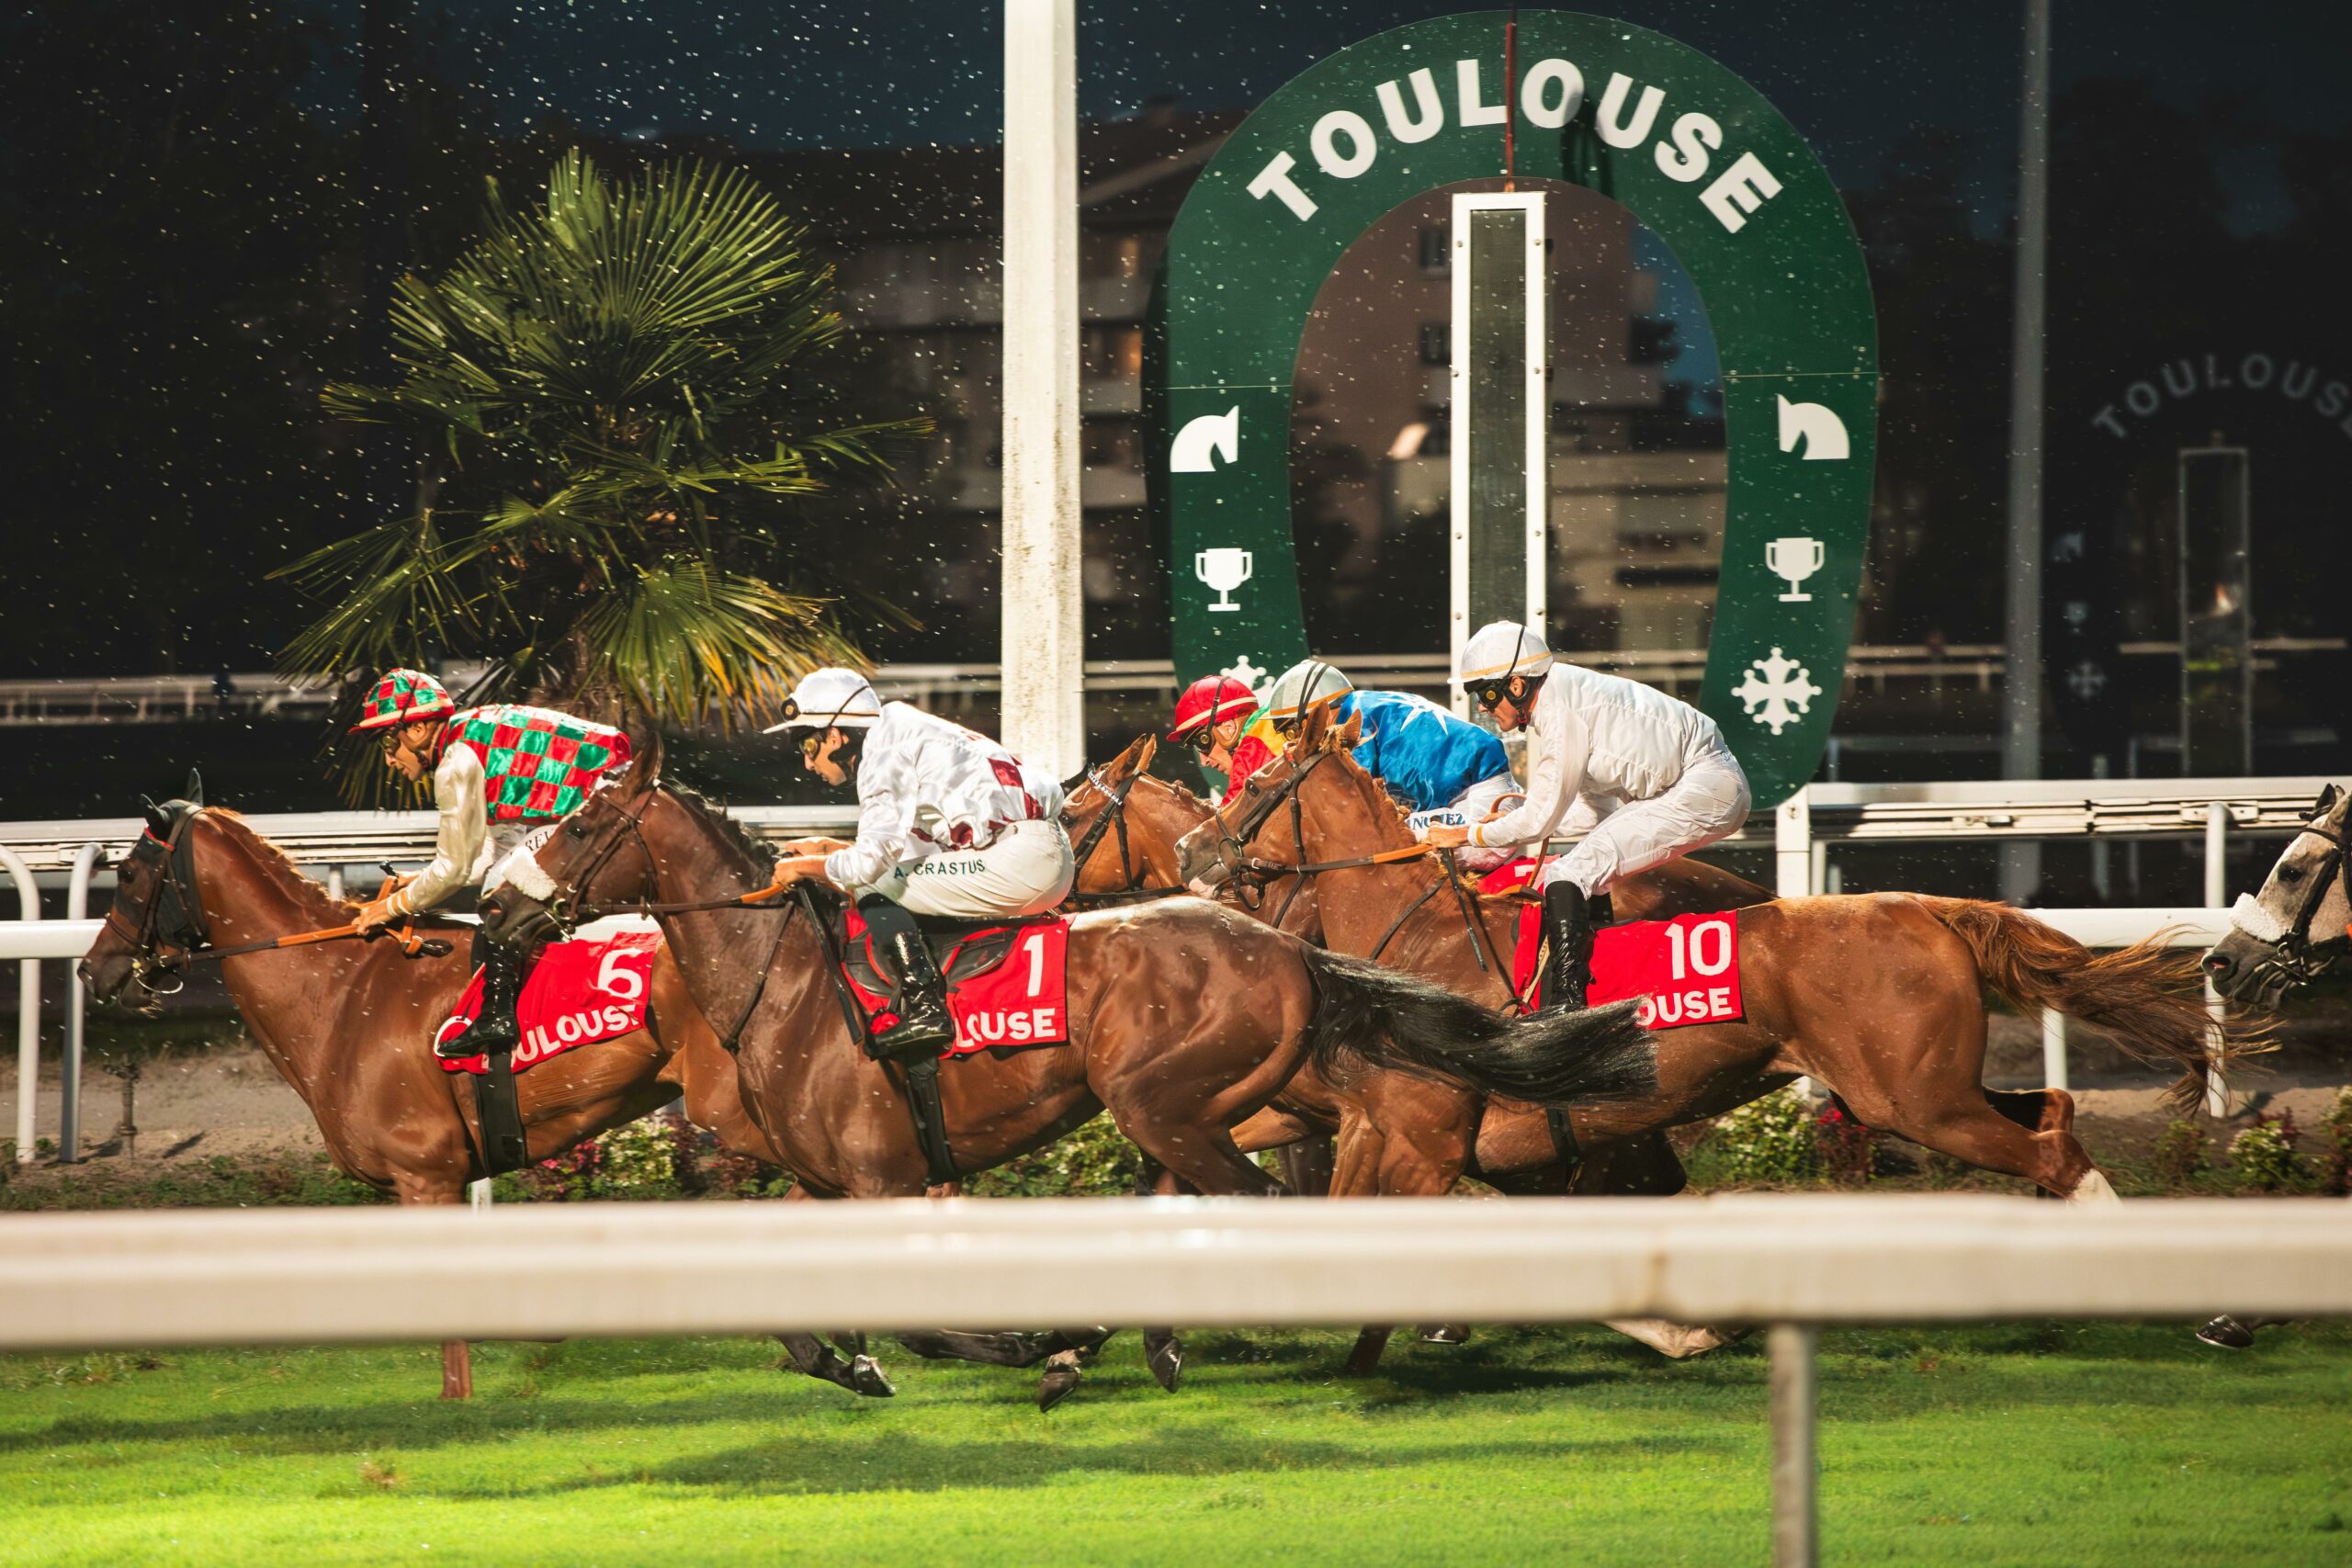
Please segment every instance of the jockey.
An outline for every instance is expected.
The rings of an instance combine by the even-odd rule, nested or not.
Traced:
[[[1264,712],[1278,739],[1297,734],[1308,710],[1328,705],[1336,722],[1355,716],[1361,728],[1353,756],[1408,811],[1408,825],[1425,840],[1433,827],[1464,827],[1486,819],[1517,787],[1504,749],[1497,736],[1415,694],[1353,688],[1346,676],[1326,661],[1309,658],[1283,674],[1269,695]],[[1467,868],[1485,871],[1501,863],[1506,852],[1474,851],[1461,858]]]
[[[835,787],[854,782],[861,809],[856,840],[807,839],[787,843],[771,885],[780,889],[802,880],[819,880],[853,895],[869,928],[896,957],[901,978],[898,1025],[876,1038],[881,1054],[909,1061],[933,1053],[955,1038],[943,980],[915,923],[917,913],[977,921],[1033,915],[1051,909],[1064,899],[1076,874],[1072,848],[1057,819],[1064,798],[1059,782],[1034,772],[985,736],[899,702],[884,705],[865,678],[846,669],[822,667],[803,679],[786,702],[785,721],[771,729],[797,732],[805,768]]]
[[[1240,744],[1248,724],[1258,709],[1258,697],[1245,682],[1227,674],[1201,677],[1186,688],[1178,700],[1167,737],[1170,742],[1190,747],[1200,753],[1204,766],[1229,775],[1234,772],[1236,747]]]
[[[447,905],[467,890],[487,891],[504,879],[499,868],[536,833],[578,807],[598,776],[630,759],[628,739],[617,731],[541,708],[503,704],[459,712],[444,688],[429,673],[395,668],[373,690],[353,731],[380,731],[387,768],[413,784],[431,771],[438,822],[435,857],[424,868],[358,911],[354,922],[362,931]],[[483,998],[473,1028],[435,1045],[436,1054],[460,1058],[518,1042],[515,1010],[521,982],[521,954],[477,934],[473,958],[484,970]]]
[[[1726,837],[1743,824],[1752,798],[1744,772],[1712,719],[1684,703],[1634,682],[1555,661],[1540,635],[1516,623],[1496,621],[1479,629],[1466,643],[1454,680],[1505,729],[1528,729],[1530,781],[1524,802],[1513,811],[1484,824],[1431,829],[1431,843],[1470,846],[1541,844],[1579,799],[1598,816],[1598,823],[1567,854],[1547,863],[1538,877],[1552,948],[1551,997],[1574,1008],[1584,1006],[1593,931],[1588,901],[1621,879]]]

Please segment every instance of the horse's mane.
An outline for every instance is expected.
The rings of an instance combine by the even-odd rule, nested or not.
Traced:
[[[755,838],[742,823],[731,817],[722,806],[694,787],[666,777],[662,784],[669,793],[712,821],[726,840],[755,866],[767,866],[776,859],[776,851]]]
[[[334,898],[321,883],[304,874],[281,848],[267,840],[238,813],[226,807],[206,807],[201,811],[248,849],[254,863],[285,897],[322,912],[322,924],[335,923],[322,917],[351,914],[359,907],[356,900]]]

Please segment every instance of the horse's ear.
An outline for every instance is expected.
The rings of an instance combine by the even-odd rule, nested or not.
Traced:
[[[202,808],[204,802],[200,771],[192,767],[189,772],[184,797],[193,807]]]
[[[1346,719],[1329,726],[1326,740],[1329,749],[1351,751],[1360,744],[1362,730],[1362,715],[1351,713]]]
[[[170,824],[168,815],[150,797],[142,794],[140,797],[141,807],[151,832],[158,838],[168,837]]]
[[[658,726],[650,715],[639,713],[629,720],[625,731],[630,749],[629,786],[633,789],[650,789],[660,782],[663,755],[662,736]]]
[[[1156,756],[1159,738],[1154,733],[1146,731],[1137,747],[1136,759],[1131,773],[1138,774],[1148,772]]]

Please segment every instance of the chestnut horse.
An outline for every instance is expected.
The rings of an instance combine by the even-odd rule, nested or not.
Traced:
[[[469,1182],[484,1176],[473,1095],[434,1060],[426,1043],[470,979],[470,925],[429,919],[420,922],[450,948],[443,956],[404,956],[393,940],[326,942],[221,958],[229,992],[270,1060],[311,1111],[338,1168],[407,1204],[458,1204]],[[196,940],[162,913],[165,903],[192,897],[212,946],[227,948],[349,924],[357,906],[331,897],[234,813],[190,800],[150,809],[150,833],[119,863],[116,898],[79,974],[94,998],[105,1003],[179,957]],[[786,1161],[743,1111],[734,1064],[693,1004],[665,944],[652,965],[647,1029],[539,1062],[515,1079],[529,1159],[545,1158],[684,1097],[689,1121],[715,1131],[723,1147],[782,1166]],[[1068,1339],[933,1332],[897,1336],[916,1354],[1026,1366],[1064,1350]],[[891,1384],[854,1335],[845,1358],[810,1334],[779,1335],[799,1371],[865,1395],[888,1395]],[[465,1341],[444,1344],[444,1398],[468,1397],[472,1377]],[[164,900],[165,850],[175,835],[185,842],[192,881]],[[1075,1383],[1074,1367],[1062,1365],[1052,1386],[1061,1393]]]
[[[2072,1134],[2073,1100],[2064,1090],[1988,1091],[1980,1083],[1986,1032],[1981,993],[1987,987],[2020,1006],[2054,1008],[2108,1032],[2136,1059],[2182,1069],[2174,1100],[2192,1104],[2204,1089],[2211,1030],[2196,965],[2154,942],[2098,954],[2010,907],[1984,901],[1884,894],[1776,900],[1737,911],[1744,1020],[1660,1032],[1657,1092],[1645,1100],[1570,1107],[1566,1119],[1577,1145],[1598,1152],[1666,1127],[1722,1114],[1801,1075],[1828,1085],[1860,1121],[1989,1170],[2022,1177],[2063,1199],[2112,1201],[2114,1190]],[[1330,724],[1328,713],[1313,716],[1295,745],[1251,781],[1256,790],[1230,828],[1212,821],[1180,847],[1186,881],[1222,882],[1251,862],[1317,864],[1414,842],[1401,812],[1352,758],[1354,723]],[[1474,932],[1447,898],[1425,897],[1443,870],[1426,859],[1320,872],[1323,933],[1338,950],[1368,953],[1385,940],[1385,959],[1434,974],[1449,966],[1464,989],[1500,996],[1501,981],[1478,974]],[[1376,1124],[1355,1130],[1374,1149],[1342,1150],[1342,1176],[1361,1182],[1366,1164],[1379,1166],[1378,1190],[1444,1191],[1472,1159],[1488,1175],[1544,1169],[1555,1157],[1553,1133],[1542,1110],[1501,1107],[1478,1125],[1475,1145],[1419,1143],[1399,1160]],[[1495,953],[1509,953],[1519,900],[1489,899],[1476,905],[1479,926]],[[2218,1042],[2222,1065],[2249,1043],[2235,1034]],[[1391,937],[1390,922],[1422,900]]]

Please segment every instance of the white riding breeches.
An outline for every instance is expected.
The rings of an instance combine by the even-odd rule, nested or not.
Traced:
[[[1743,772],[1726,751],[1719,759],[1704,756],[1687,766],[1681,777],[1658,796],[1625,804],[1601,813],[1590,831],[1564,855],[1549,863],[1536,880],[1543,887],[1566,879],[1589,896],[1606,891],[1613,883],[1737,832],[1746,819],[1752,797]]]
[[[1067,896],[1077,873],[1071,844],[1058,822],[1033,818],[1012,825],[983,849],[943,849],[922,862],[898,868],[859,894],[879,893],[916,914],[973,919],[1037,915],[1057,907]]]
[[[1471,784],[1447,806],[1410,814],[1406,822],[1419,839],[1425,839],[1430,826],[1469,827],[1486,820],[1504,798],[1522,793],[1511,773],[1504,773]],[[1479,874],[1493,870],[1515,856],[1513,849],[1464,846],[1455,852],[1456,863],[1465,871]]]

